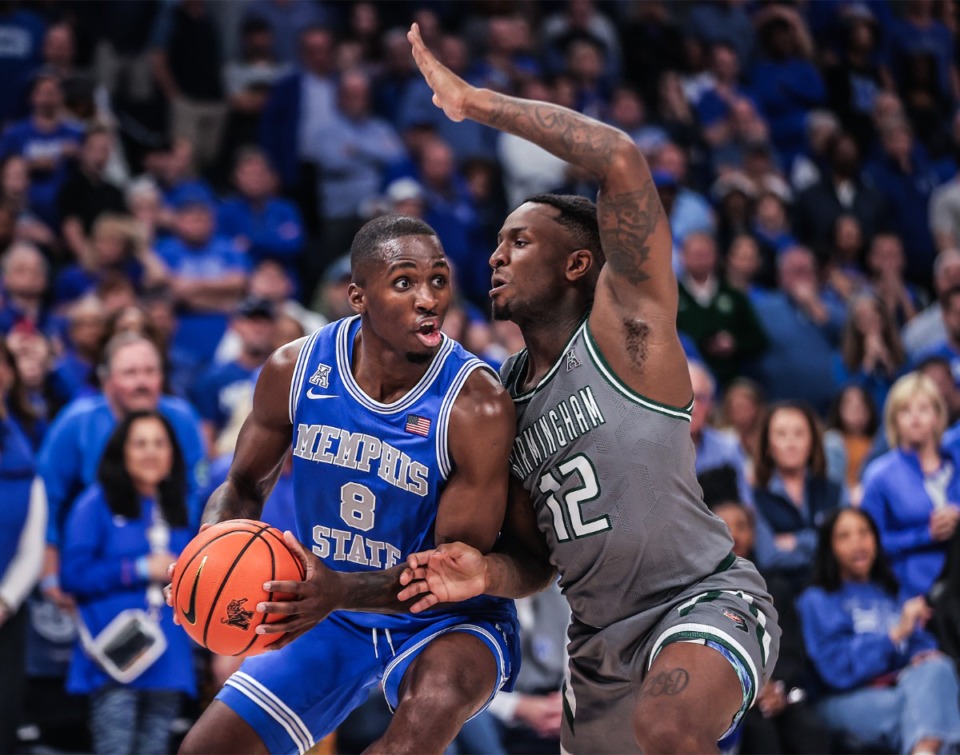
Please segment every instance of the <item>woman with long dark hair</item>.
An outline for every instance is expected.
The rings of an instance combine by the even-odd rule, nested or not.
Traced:
[[[20,706],[25,692],[26,675],[25,662],[28,620],[25,600],[37,581],[41,568],[46,518],[46,499],[43,484],[36,475],[34,452],[27,438],[14,418],[11,410],[17,403],[18,376],[15,363],[6,347],[4,339],[0,338],[0,531],[3,535],[0,539],[0,680],[0,752],[14,752],[17,746],[16,729],[22,723]]]
[[[937,650],[936,641],[924,628],[931,610],[921,595],[899,604],[897,579],[881,547],[878,528],[870,515],[861,510],[849,508],[832,512],[821,526],[810,587],[797,600],[806,649],[826,692],[816,707],[824,723],[833,731],[843,735],[849,745],[879,747],[904,753],[936,753],[940,748],[960,742],[960,710],[957,705],[960,686],[953,663]]]
[[[120,685],[79,647],[75,652],[68,680],[68,691],[91,696],[90,725],[96,753],[166,753],[170,724],[179,712],[182,693],[196,694],[188,636],[173,624],[172,610],[163,603],[161,590],[167,579],[167,568],[193,536],[188,524],[186,465],[170,423],[156,410],[130,413],[117,427],[106,446],[98,469],[97,482],[72,506],[63,540],[60,583],[77,598],[80,615],[91,636],[96,637],[120,612],[129,609],[149,609],[168,641],[165,652],[136,679]]]

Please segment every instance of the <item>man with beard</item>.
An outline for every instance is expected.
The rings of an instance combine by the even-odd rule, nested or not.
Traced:
[[[778,649],[777,613],[753,564],[734,555],[728,528],[705,508],[697,481],[689,426],[694,393],[676,327],[678,289],[671,263],[671,231],[645,159],[626,133],[554,104],[514,98],[471,86],[440,64],[424,44],[415,24],[408,36],[419,68],[434,92],[433,100],[454,122],[467,118],[522,137],[595,176],[601,185],[597,205],[581,197],[541,195],[530,198],[505,219],[491,258],[493,315],[517,323],[528,347],[504,364],[500,374],[516,405],[518,424],[511,459],[511,502],[501,550],[485,555],[459,542],[408,558],[414,582],[399,597],[422,596],[412,611],[482,595],[520,597],[545,587],[557,571],[572,613],[561,741],[564,752],[717,752],[717,741],[732,731],[772,672]]]

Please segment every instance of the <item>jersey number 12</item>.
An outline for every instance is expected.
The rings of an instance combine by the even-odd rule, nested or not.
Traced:
[[[553,517],[553,524],[557,540],[563,542],[596,534],[611,529],[610,519],[605,515],[589,520],[584,521],[581,508],[582,504],[597,499],[600,494],[600,488],[595,469],[587,457],[581,454],[570,458],[543,474],[538,485],[540,491],[547,496],[545,502]],[[574,474],[579,475],[581,484],[568,490],[558,499],[557,495],[564,483]]]

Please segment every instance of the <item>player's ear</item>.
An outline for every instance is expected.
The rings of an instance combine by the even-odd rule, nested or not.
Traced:
[[[366,301],[365,300],[365,293],[363,289],[355,283],[351,282],[348,289],[348,300],[351,307],[356,313],[361,314],[365,312]]]
[[[571,252],[567,255],[566,266],[566,276],[568,280],[573,281],[581,280],[585,276],[594,268],[595,264],[594,256],[592,252],[586,249],[579,249]]]

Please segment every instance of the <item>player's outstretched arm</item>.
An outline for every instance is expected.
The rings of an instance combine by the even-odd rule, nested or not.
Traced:
[[[425,46],[415,23],[408,34],[417,66],[434,92],[433,102],[453,120],[470,119],[526,139],[593,175],[601,186],[596,209],[603,249],[607,264],[601,273],[590,318],[591,329],[611,367],[634,389],[666,403],[684,405],[692,394],[685,374],[686,364],[676,331],[677,283],[672,267],[672,244],[669,225],[646,161],[632,140],[622,131],[558,105],[512,97],[470,85],[441,64]]]
[[[305,339],[299,339],[277,350],[262,368],[255,390],[252,411],[245,421],[239,434],[234,457],[227,479],[209,498],[203,516],[203,523],[214,523],[229,519],[240,518],[259,519],[264,502],[272,490],[281,471],[285,455],[291,443],[291,425],[288,400],[293,371]]]

